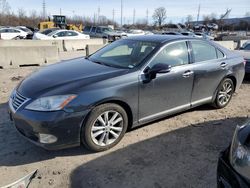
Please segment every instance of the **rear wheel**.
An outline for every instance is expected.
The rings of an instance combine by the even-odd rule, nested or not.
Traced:
[[[218,89],[215,100],[213,104],[218,109],[226,107],[229,103],[233,95],[235,88],[233,81],[229,78],[225,78],[220,84],[218,88]]]
[[[84,146],[93,151],[97,152],[106,150],[111,148],[121,141],[127,129],[128,125],[128,118],[125,110],[120,106],[116,104],[109,103],[98,106],[91,112],[89,117],[86,123],[82,129],[82,133],[81,135]]]

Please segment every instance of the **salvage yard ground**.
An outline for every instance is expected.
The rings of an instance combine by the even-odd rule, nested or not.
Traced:
[[[91,153],[81,147],[59,151],[47,151],[35,146],[22,138],[16,131],[9,119],[7,111],[7,103],[11,90],[26,76],[39,68],[37,67],[27,67],[25,68],[0,70],[0,187],[15,181],[38,168],[38,174],[31,184],[30,188],[58,187],[62,188],[67,187],[106,187],[110,188],[123,187],[141,187],[145,188],[178,187],[193,187],[197,188],[216,187],[216,169],[219,152],[227,147],[232,137],[236,125],[245,121],[250,113],[250,104],[249,100],[250,92],[250,81],[245,80],[238,93],[233,98],[229,106],[224,109],[216,110],[209,106],[204,106],[149,124],[127,133],[119,145],[109,151],[98,153]]]

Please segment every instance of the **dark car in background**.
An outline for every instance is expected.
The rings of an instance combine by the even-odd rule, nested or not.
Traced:
[[[239,53],[244,57],[245,61],[245,71],[247,75],[250,75],[250,41],[245,42],[242,46],[241,48],[240,46]]]
[[[48,149],[59,149],[82,144],[92,151],[103,151],[115,146],[122,138],[128,129],[177,113],[205,104],[212,104],[217,108],[222,108],[228,105],[234,92],[240,87],[244,77],[244,61],[241,56],[210,41],[180,36],[158,35],[149,35],[126,38],[116,41],[106,46],[89,57],[71,60],[49,66],[38,71],[28,77],[17,86],[12,93],[9,100],[10,116],[19,132],[34,143]]]
[[[116,31],[109,27],[103,26],[85,26],[83,32],[85,34],[87,34],[91,36],[89,37],[97,38],[101,38],[106,39],[110,42],[112,42],[116,40],[123,38],[121,37],[126,37],[126,35],[124,35],[121,33]]]
[[[217,171],[217,182],[218,188],[249,188],[250,186],[250,120],[249,120],[241,126],[237,126],[236,130],[235,131],[233,139],[231,144],[230,147],[220,154]]]

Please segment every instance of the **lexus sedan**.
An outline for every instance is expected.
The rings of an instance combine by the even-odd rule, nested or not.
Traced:
[[[250,135],[250,120],[249,120],[241,126],[237,126],[237,127],[234,134],[233,140],[230,147],[223,152],[221,153],[218,164],[217,175],[217,182],[218,188],[225,188],[229,187],[234,188],[246,188],[250,187],[250,139],[249,141]]]
[[[15,126],[20,133],[34,143],[48,149],[58,149],[82,144],[93,151],[103,151],[115,146],[122,138],[128,129],[204,104],[212,104],[217,108],[222,108],[228,105],[234,92],[240,87],[244,77],[244,58],[210,41],[180,36],[158,35],[148,35],[125,38],[110,44],[88,57],[71,60],[46,67],[34,73],[21,82],[13,91],[9,100],[10,116]]]

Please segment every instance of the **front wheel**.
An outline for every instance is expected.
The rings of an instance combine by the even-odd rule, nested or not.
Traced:
[[[81,137],[83,145],[92,151],[98,152],[100,151],[104,151],[111,148],[121,141],[127,129],[128,125],[128,118],[125,110],[120,106],[116,104],[108,103],[110,104],[104,104],[97,107],[93,109],[88,118],[85,125],[83,125]]]
[[[218,88],[218,89],[215,100],[213,104],[218,109],[226,107],[229,103],[233,95],[235,88],[233,81],[229,78],[225,78],[220,84]]]

